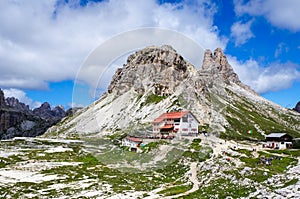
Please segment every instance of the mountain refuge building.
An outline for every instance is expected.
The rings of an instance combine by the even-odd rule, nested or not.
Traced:
[[[138,147],[140,147],[143,141],[137,138],[132,137],[128,136],[126,138],[122,139],[122,141],[121,146],[125,146],[130,148],[130,151],[137,151],[138,149]]]
[[[152,122],[153,124],[153,134],[156,135],[160,135],[162,139],[163,138],[171,138],[175,136],[175,135],[192,136],[196,136],[198,133],[198,128],[199,122],[193,114],[188,110],[185,111],[175,112],[164,113],[157,118]]]
[[[292,143],[293,137],[289,135],[286,133],[272,133],[268,135],[266,135],[266,143],[265,147],[270,148],[279,149],[283,149],[292,148]]]

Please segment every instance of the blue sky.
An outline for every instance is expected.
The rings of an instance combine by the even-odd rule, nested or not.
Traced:
[[[300,6],[300,0],[254,0],[250,1],[236,0],[153,0],[108,0],[104,1],[94,0],[41,0],[37,1],[23,0],[9,0],[0,2],[0,86],[5,92],[6,96],[15,96],[32,107],[35,107],[47,100],[53,105],[63,105],[67,107],[74,105],[86,105],[92,102],[91,90],[87,84],[80,87],[80,91],[75,101],[73,99],[73,85],[79,71],[91,52],[106,41],[118,34],[141,28],[153,27],[162,28],[178,32],[188,36],[204,48],[213,50],[219,46],[223,49],[230,63],[238,74],[241,80],[263,96],[285,107],[292,108],[300,99],[300,38],[300,14],[297,10]],[[114,70],[107,72],[105,80],[101,84],[100,91],[104,91]]]

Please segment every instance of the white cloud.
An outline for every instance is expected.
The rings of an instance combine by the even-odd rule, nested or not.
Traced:
[[[90,3],[83,7],[78,6],[78,1],[68,1],[71,3],[62,3],[58,4],[55,0],[41,0],[37,1],[23,0],[15,0],[13,1],[0,1],[0,72],[0,87],[12,87],[22,89],[46,89],[49,82],[57,82],[69,79],[74,79],[77,71],[90,51],[114,35],[130,30],[143,27],[157,27],[166,28],[180,32],[192,38],[205,48],[213,49],[217,47],[225,48],[227,40],[218,36],[218,31],[213,25],[213,16],[216,10],[214,5],[204,0],[195,1],[191,4],[186,2],[175,4],[159,4],[154,0],[141,1],[139,0],[117,0],[103,1],[99,3]]]
[[[283,43],[279,43],[277,49],[275,50],[274,57],[277,58],[283,53],[285,53],[289,51],[289,48],[285,43],[281,42]]]
[[[236,22],[231,26],[231,36],[235,41],[235,46],[239,46],[245,43],[254,36],[254,35],[251,30],[252,21],[248,21],[247,23],[243,23],[240,21]]]
[[[3,89],[4,94],[5,98],[9,97],[13,97],[17,99],[21,102],[25,103],[27,106],[28,104],[31,109],[39,107],[41,104],[41,102],[35,101],[34,102],[31,98],[27,97],[25,92],[21,90],[12,88],[8,89]]]
[[[275,63],[265,67],[260,66],[259,63],[252,59],[242,62],[238,61],[236,57],[227,56],[229,62],[232,66],[237,74],[238,74],[241,81],[248,85],[258,93],[264,93],[272,91],[276,91],[289,88],[294,81],[300,81],[300,73],[297,69],[299,65],[292,63],[283,63],[285,64]]]
[[[269,22],[275,26],[293,31],[300,31],[300,14],[299,10],[300,6],[300,0],[253,0],[246,3],[242,0],[235,0],[234,2],[235,6],[235,10],[238,15],[248,14],[254,16],[262,16],[266,18]]]

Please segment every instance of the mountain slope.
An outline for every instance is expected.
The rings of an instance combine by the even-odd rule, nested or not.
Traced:
[[[192,65],[186,61],[170,46],[157,47],[153,46],[139,51],[129,56],[126,64],[116,71],[108,88],[108,92],[102,95],[99,100],[65,120],[49,130],[47,135],[67,136],[102,135],[113,132],[120,129],[133,131],[134,128],[142,128],[146,131],[151,131],[151,121],[164,112],[185,109],[190,109],[200,122],[202,127],[223,137],[243,139],[247,138],[260,139],[265,134],[274,131],[285,131],[294,136],[299,136],[300,127],[299,123],[300,115],[293,111],[284,108],[261,97],[247,86],[242,83],[228,62],[222,50],[218,48],[213,52],[206,50],[202,68],[198,70]]]

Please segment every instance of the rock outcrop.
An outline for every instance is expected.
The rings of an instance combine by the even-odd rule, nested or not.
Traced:
[[[292,109],[298,112],[299,114],[300,112],[300,100],[296,105],[295,108]]]
[[[188,70],[190,66],[174,49],[170,46],[165,45],[160,48],[154,47],[149,47],[135,53],[129,56],[127,62],[123,67],[118,69],[113,77],[111,82],[108,88],[108,93],[115,93],[118,95],[122,95],[133,87],[135,91],[143,95],[145,91],[149,89],[153,89],[153,93],[158,95],[165,96],[173,94],[175,90],[176,86],[188,76]]]
[[[211,50],[206,50],[204,54],[202,69],[201,71],[202,75],[208,73],[210,78],[213,79],[214,82],[218,81],[218,84],[226,83],[227,84],[234,83],[242,87],[253,94],[258,95],[258,94],[249,87],[241,82],[238,76],[234,71],[232,67],[229,63],[226,56],[223,52],[221,48],[216,48],[213,54]]]
[[[69,109],[68,109],[65,114],[66,117],[71,116],[72,116],[79,111],[83,109],[83,107],[73,107]]]
[[[7,139],[12,138],[18,136],[32,137],[37,136],[42,134],[50,127],[54,125],[62,119],[66,114],[64,107],[58,106],[51,110],[50,104],[46,102],[41,105],[41,107],[37,108],[32,111],[28,106],[21,102],[16,98],[12,97],[5,99],[3,91],[0,88],[0,139]]]
[[[59,105],[61,106],[57,106],[53,108],[51,112],[53,114],[51,115],[55,117],[59,120],[64,117],[66,116],[66,112],[63,106]]]
[[[224,79],[227,83],[232,82],[240,84],[241,82],[231,66],[228,62],[226,57],[223,52],[221,48],[217,48],[213,54],[210,50],[206,50],[204,56],[202,69],[204,70],[202,71],[211,71],[212,74],[222,74],[224,78]]]
[[[33,113],[42,117],[43,118],[49,118],[47,117],[51,116],[51,107],[49,103],[48,102],[44,102],[40,107],[33,110]]]
[[[33,110],[33,114],[36,115],[37,115],[43,119],[47,120],[58,121],[62,118],[66,116],[66,112],[64,108],[65,107],[59,106],[54,107],[56,108],[51,109],[51,107],[49,103],[48,102],[44,102],[40,107]]]
[[[13,97],[8,97],[10,98],[6,98],[6,105],[10,107],[12,107],[20,111],[24,112],[29,113],[30,111],[29,105],[27,105],[21,102],[19,102],[19,100]]]

